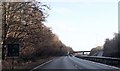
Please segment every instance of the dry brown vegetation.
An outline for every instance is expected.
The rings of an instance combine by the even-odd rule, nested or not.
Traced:
[[[99,46],[95,48],[92,49],[90,53],[90,54],[92,57],[95,53],[103,51],[101,52],[103,52],[103,56],[107,57],[111,57],[120,58],[120,33],[115,33],[113,38],[111,39],[107,38],[105,41],[104,46],[103,44],[103,48],[102,48]]]
[[[49,9],[49,7],[47,5],[43,4],[40,2],[33,2],[35,3],[27,2],[11,2],[7,2],[2,4],[3,8],[3,28],[3,35],[2,33],[3,44],[15,44],[16,43],[20,45],[20,54],[19,58],[15,59],[16,62],[19,66],[20,61],[24,62],[23,63],[29,62],[31,63],[43,58],[47,58],[51,56],[61,56],[67,54],[68,51],[74,51],[69,47],[68,47],[63,43],[59,40],[58,36],[57,36],[51,32],[53,31],[48,27],[44,25],[45,20],[48,15],[47,12]],[[6,56],[6,49],[5,45],[4,45],[2,49],[3,56],[2,54],[3,61],[3,68],[7,68],[6,65],[7,64],[8,64],[8,68],[10,68],[9,66],[11,62],[9,61],[12,59],[8,59]]]
[[[104,51],[103,56],[112,57],[120,58],[120,33],[115,33],[113,39],[106,39],[103,50]]]

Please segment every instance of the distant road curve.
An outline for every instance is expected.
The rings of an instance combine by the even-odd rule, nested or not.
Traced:
[[[102,71],[100,70],[104,71],[102,70],[107,71],[107,70],[110,71],[120,71],[120,68],[118,68],[116,67],[103,64],[90,61],[77,58],[73,56],[72,57],[68,56],[62,56],[62,57],[52,60],[39,66],[38,66],[31,71],[33,71],[37,69],[37,70],[41,70],[48,69],[48,70],[53,69],[51,70],[56,69],[68,70],[66,69],[72,70],[72,69],[80,71],[83,70],[92,71],[96,70],[94,71]]]

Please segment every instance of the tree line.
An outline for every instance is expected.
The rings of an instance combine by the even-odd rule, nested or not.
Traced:
[[[104,45],[102,46],[98,46],[92,49],[91,48],[90,56],[92,56],[102,51],[103,55],[102,53],[102,56],[109,57],[113,57],[120,58],[120,32],[118,33],[114,33],[114,37],[111,39],[107,38],[105,41]]]
[[[57,35],[53,33],[51,29],[45,25],[44,24],[45,21],[49,14],[48,13],[48,12],[50,9],[47,5],[40,2],[4,2],[2,5],[3,9],[2,28],[3,33],[2,34],[3,43],[2,52],[2,56],[3,60],[7,59],[6,54],[6,44],[19,44],[20,46],[20,54],[19,58],[24,60],[26,61],[30,60],[34,60],[38,58],[39,57],[58,56],[61,56],[67,54],[68,51],[72,52],[73,51],[72,48],[67,46],[60,40],[59,39]]]
[[[103,51],[103,53],[104,51],[103,56],[111,57],[115,57],[120,58],[120,33],[115,33],[113,39],[109,39],[107,38],[104,45]]]

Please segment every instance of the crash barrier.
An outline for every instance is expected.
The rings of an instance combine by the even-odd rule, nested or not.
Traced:
[[[113,66],[120,67],[120,58],[105,57],[95,56],[75,56],[79,58],[88,60],[101,63]]]

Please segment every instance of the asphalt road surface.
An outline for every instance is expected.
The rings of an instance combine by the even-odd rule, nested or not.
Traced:
[[[73,56],[72,57],[70,56],[62,56],[64,57],[57,58],[47,62],[39,66],[38,66],[35,68],[33,69],[40,69],[38,70],[43,69],[64,69],[62,70],[70,69],[79,70],[79,71],[83,69],[89,69],[86,71],[90,70],[93,71],[93,69],[97,70],[101,70],[99,71],[104,70],[106,71],[107,70],[119,69],[119,68],[107,65],[103,64],[90,61],[77,58]],[[120,70],[116,70],[119,71],[120,71]]]

